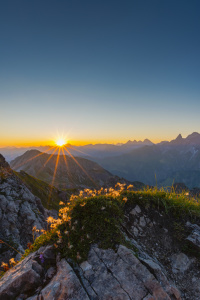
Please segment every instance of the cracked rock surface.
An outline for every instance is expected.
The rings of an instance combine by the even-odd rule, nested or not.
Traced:
[[[19,299],[39,300],[46,299],[52,300],[56,299],[60,300],[69,299],[73,300],[102,299],[102,300],[113,299],[117,300],[126,299],[138,300],[143,299],[158,299],[162,300],[175,299],[181,299],[179,291],[172,285],[168,282],[162,285],[143,263],[134,255],[133,251],[121,245],[118,248],[117,252],[111,249],[103,250],[94,245],[92,246],[88,256],[88,260],[80,264],[75,266],[65,259],[56,260],[53,248],[51,246],[43,247],[34,253],[30,255],[17,265],[6,273],[4,277],[0,280],[0,300]],[[44,259],[43,263],[39,260],[40,253],[43,253]],[[53,272],[48,269],[49,264],[55,268]],[[50,273],[50,278],[46,275]]]
[[[2,155],[0,155],[0,239],[7,243],[19,251],[23,253],[27,247],[27,243],[33,241],[32,233],[32,229],[35,225],[39,229],[46,228],[45,221],[45,211],[41,203],[40,199],[34,196],[29,190],[14,173],[9,166],[5,161]],[[17,252],[8,247],[4,243],[0,243],[0,262],[2,261],[6,262],[10,258],[16,256]]]

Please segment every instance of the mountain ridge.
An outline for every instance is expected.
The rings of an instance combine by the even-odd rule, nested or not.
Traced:
[[[200,136],[198,132],[194,132],[190,134],[184,139],[180,133],[174,140],[168,141],[163,141],[156,143],[152,142],[147,138],[142,141],[130,140],[124,143],[111,144],[107,143],[87,144],[88,145],[79,146],[71,145],[69,142],[66,146],[72,155],[86,157],[91,158],[98,158],[116,156],[126,153],[134,149],[147,145],[157,145],[173,143],[182,142],[181,144],[191,143],[200,145]],[[23,154],[28,150],[36,149],[42,152],[46,151],[50,154],[55,150],[51,150],[52,146],[37,146],[39,147],[33,146],[35,147],[6,147],[0,148],[0,153],[2,153],[8,162]],[[180,139],[177,140],[178,136]]]
[[[115,184],[118,182],[125,182],[129,183],[129,181],[114,175],[109,172],[102,167],[97,163],[82,157],[72,157],[65,155],[52,155],[35,150],[29,150],[22,155],[13,160],[10,164],[13,169],[18,172],[22,170],[32,176],[51,184],[60,189],[73,188],[83,189],[84,188],[95,188],[111,184]],[[57,164],[57,170],[55,167]]]

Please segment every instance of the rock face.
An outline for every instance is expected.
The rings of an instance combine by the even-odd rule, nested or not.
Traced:
[[[16,249],[20,252],[23,252],[27,247],[27,242],[32,242],[33,238],[32,233],[32,229],[35,225],[39,229],[45,228],[45,212],[43,207],[39,198],[35,197],[21,181],[20,179],[16,177],[2,156],[0,154],[0,240],[7,243],[11,246]],[[17,252],[8,247],[5,243],[0,243],[0,262],[2,261],[6,262],[10,258],[16,256]]]
[[[4,157],[0,154],[0,171],[2,171],[2,172],[7,169],[8,170],[10,170],[9,164],[6,162]]]
[[[163,283],[158,281],[157,279],[139,259],[135,257],[134,252],[123,246],[119,246],[117,253],[110,249],[106,250],[99,249],[97,246],[93,246],[89,253],[88,260],[76,266],[66,260],[57,258],[57,263],[52,247],[41,247],[38,251],[30,255],[24,260],[12,269],[6,273],[4,277],[0,280],[0,300],[20,299],[39,300],[43,299],[54,300],[69,299],[73,300],[102,299],[128,299],[138,300],[143,299],[158,299],[162,300],[177,299],[181,299],[179,291],[167,281]],[[42,264],[40,258],[41,252],[44,259]],[[50,268],[46,267],[51,264]]]
[[[191,224],[189,221],[188,223],[187,221],[186,226],[192,230],[192,231],[188,237],[187,236],[187,240],[199,250],[200,248],[200,226],[199,226],[195,224]]]
[[[151,207],[147,204],[146,206],[135,205],[127,208],[123,228],[126,233],[129,240],[138,250],[138,259],[154,274],[158,281],[164,284],[166,290],[168,290],[169,282],[175,282],[177,287],[181,293],[181,299],[194,300],[200,299],[200,290],[198,285],[200,281],[199,244],[200,246],[200,227],[196,224],[192,224],[188,221],[184,220],[184,217],[177,218],[177,217]],[[171,295],[169,299],[174,299]]]

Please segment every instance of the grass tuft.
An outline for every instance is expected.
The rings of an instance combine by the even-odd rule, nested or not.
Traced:
[[[77,262],[86,261],[91,244],[98,244],[98,246],[105,249],[109,248],[116,249],[116,246],[120,244],[131,247],[126,241],[122,231],[122,225],[125,210],[129,207],[133,207],[137,204],[145,208],[149,207],[164,211],[167,214],[172,214],[177,218],[185,216],[188,218],[200,218],[200,206],[198,199],[189,197],[186,193],[177,194],[173,191],[170,192],[162,190],[149,188],[141,191],[130,191],[130,189],[125,189],[124,185],[119,186],[115,189],[102,189],[98,191],[88,189],[80,192],[79,196],[71,196],[71,200],[67,205],[60,201],[59,220],[54,220],[51,216],[47,221],[51,224],[51,228],[38,237],[25,253],[23,258],[32,252],[37,250],[43,245],[53,244],[57,251],[61,253],[62,257],[70,258]],[[133,249],[136,253],[138,249]]]

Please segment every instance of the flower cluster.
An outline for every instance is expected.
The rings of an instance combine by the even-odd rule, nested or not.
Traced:
[[[89,189],[85,189],[80,191],[78,196],[76,195],[72,195],[70,199],[70,202],[74,202],[76,199],[81,198],[85,198],[98,196],[103,195],[109,195],[113,197],[118,197],[121,193],[122,191],[126,189],[128,190],[132,190],[134,186],[132,185],[131,184],[126,187],[126,184],[124,183],[120,183],[118,182],[115,186],[115,188],[110,187],[110,188],[102,188],[98,190],[94,189],[95,190]]]
[[[17,263],[14,258],[12,258],[9,260],[9,264],[4,262],[1,263],[1,268],[3,268],[4,272],[5,272],[17,264]]]

